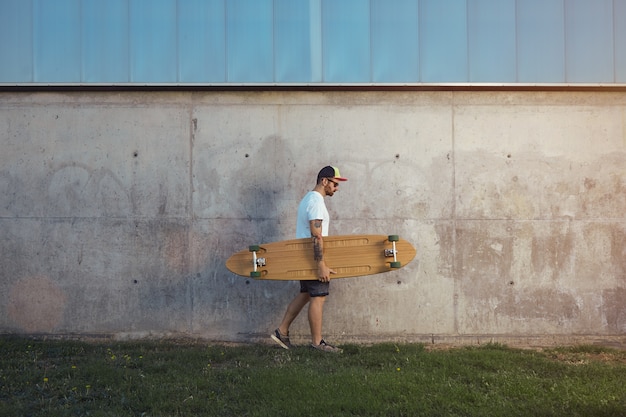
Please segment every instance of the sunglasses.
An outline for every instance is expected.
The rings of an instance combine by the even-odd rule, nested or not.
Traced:
[[[339,183],[329,178],[326,178],[327,180],[331,182],[337,187],[338,187]]]

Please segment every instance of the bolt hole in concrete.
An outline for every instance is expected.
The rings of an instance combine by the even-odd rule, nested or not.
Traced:
[[[133,152],[133,157],[136,158],[138,157],[138,151],[134,151],[136,152]]]
[[[515,284],[514,281],[510,281],[509,284],[509,285],[513,286]]]

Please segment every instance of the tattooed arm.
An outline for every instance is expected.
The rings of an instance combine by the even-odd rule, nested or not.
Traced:
[[[330,282],[330,275],[336,273],[336,272],[327,266],[324,259],[324,253],[322,231],[322,220],[318,219],[310,220],[310,229],[313,242],[314,258],[318,265],[318,280],[324,282]]]

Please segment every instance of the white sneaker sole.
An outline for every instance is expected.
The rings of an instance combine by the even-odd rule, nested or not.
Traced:
[[[274,334],[273,335],[272,333],[271,338],[284,349],[289,350],[290,348],[285,344]]]

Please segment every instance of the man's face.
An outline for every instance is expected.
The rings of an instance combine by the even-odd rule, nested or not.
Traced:
[[[322,181],[324,181],[324,186],[325,194],[328,196],[333,196],[336,191],[338,190],[339,182],[336,181],[330,178],[326,178]]]

